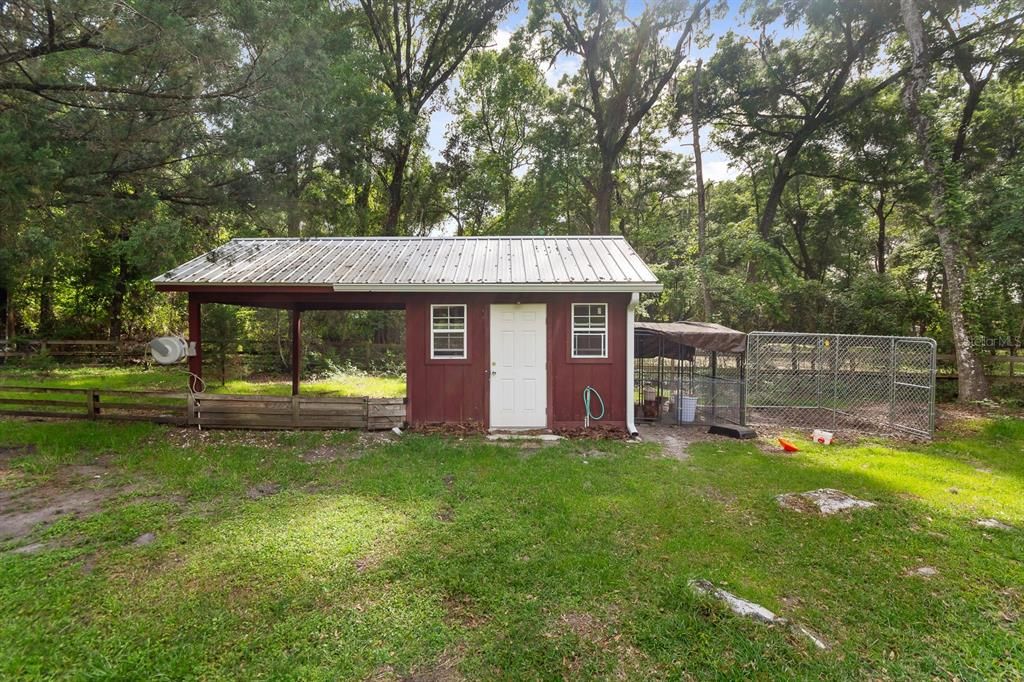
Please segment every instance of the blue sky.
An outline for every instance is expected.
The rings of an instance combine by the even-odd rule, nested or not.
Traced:
[[[690,56],[694,58],[701,57],[707,59],[713,53],[717,38],[730,30],[750,30],[740,21],[739,0],[729,0],[726,15],[713,21],[711,27],[712,39],[707,47],[694,49]],[[709,130],[702,130],[702,141],[705,178],[710,181],[732,178],[737,175],[737,170],[729,167],[728,157],[710,144]],[[437,159],[445,144],[444,137],[446,128],[453,119],[452,114],[442,105],[430,118],[428,140],[431,157]],[[494,37],[493,44],[499,49],[507,45],[512,33],[525,24],[527,9],[525,0],[520,0],[510,14],[500,25]],[[578,67],[578,62],[571,58],[562,56],[558,59],[545,74],[550,84],[554,86],[564,74],[573,73]],[[678,139],[671,140],[667,148],[687,155],[691,155],[688,135],[686,140]],[[634,0],[630,4],[639,10],[643,4]]]

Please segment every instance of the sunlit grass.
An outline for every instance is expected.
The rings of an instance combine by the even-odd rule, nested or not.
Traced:
[[[81,389],[157,391],[185,391],[188,374],[183,367],[166,367],[154,366],[149,368],[99,367],[65,367],[46,372],[0,366],[0,386],[34,386]],[[348,372],[311,380],[302,380],[301,392],[313,395],[387,397],[403,397],[405,393],[405,380],[399,376],[380,376],[355,372]],[[222,387],[211,375],[207,376],[208,391],[218,393],[289,395],[291,391],[290,378],[285,376],[268,378],[228,380]],[[25,394],[3,393],[0,397],[26,396]],[[31,398],[44,398],[43,394],[32,394]]]
[[[0,548],[0,677],[358,679],[459,674],[466,679],[650,678],[875,679],[1014,679],[1024,667],[1024,421],[993,420],[923,445],[879,441],[823,447],[802,440],[797,455],[771,454],[748,442],[724,440],[695,444],[686,461],[658,457],[657,445],[569,441],[534,451],[465,438],[407,436],[378,445],[358,434],[203,432],[146,425],[0,421],[0,448],[34,444],[0,463],[23,486],[112,486],[119,490],[94,513],[64,520]],[[692,593],[687,582],[704,577],[820,632],[833,647],[821,653],[797,636],[735,617]],[[832,486],[877,503],[879,507],[840,518],[819,518],[779,509],[776,494]],[[99,479],[69,479],[69,466],[101,463],[108,471]],[[994,517],[1018,529],[998,532],[974,526],[980,517]],[[267,481],[280,487],[277,493],[254,500],[249,488]],[[47,543],[38,553],[21,555],[2,551],[27,542]],[[906,572],[923,564],[939,570],[933,578],[907,577]],[[136,548],[132,540],[145,532],[157,533],[154,544]]]

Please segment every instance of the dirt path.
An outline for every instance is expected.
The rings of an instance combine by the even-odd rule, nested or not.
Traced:
[[[692,443],[722,440],[724,437],[707,434],[707,426],[672,426],[657,424],[643,424],[638,426],[639,433],[644,441],[662,444],[664,456],[682,461],[690,457],[688,449]]]

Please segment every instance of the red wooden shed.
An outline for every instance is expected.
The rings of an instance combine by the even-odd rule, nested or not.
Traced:
[[[202,354],[200,308],[204,302],[289,309],[292,313],[293,393],[299,392],[301,311],[315,309],[403,309],[406,323],[407,421],[414,425],[474,422],[496,430],[571,428],[584,424],[584,390],[590,386],[606,404],[603,422],[633,431],[633,310],[640,292],[659,292],[662,287],[646,264],[622,237],[524,237],[237,239],[153,279],[158,290],[188,292],[190,341],[195,342],[196,355],[190,358],[190,371],[200,375]]]

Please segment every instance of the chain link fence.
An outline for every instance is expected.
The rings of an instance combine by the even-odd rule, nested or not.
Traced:
[[[873,433],[901,433],[931,438],[934,432],[936,343],[929,338],[763,332],[753,332],[748,335],[746,366],[746,409],[748,425],[797,426],[836,430],[844,428]]]

